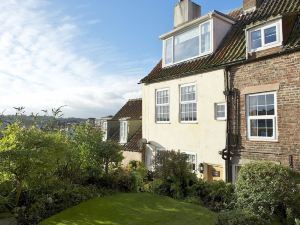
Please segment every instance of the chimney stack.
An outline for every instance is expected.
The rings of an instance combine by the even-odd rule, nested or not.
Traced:
[[[190,0],[180,0],[176,6],[175,5],[174,14],[174,28],[178,27],[188,22],[201,16],[201,6],[195,3]]]
[[[262,4],[264,0],[243,0],[243,10],[246,11],[253,11],[260,7]]]

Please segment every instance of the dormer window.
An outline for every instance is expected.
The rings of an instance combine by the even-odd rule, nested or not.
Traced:
[[[128,131],[128,121],[124,120],[121,120],[120,123],[120,143],[123,144],[127,143]]]
[[[212,27],[212,21],[207,21],[191,29],[186,30],[186,31],[168,38],[163,41],[163,61],[165,66],[171,65],[177,63],[179,63],[191,59],[201,56],[209,54],[212,52],[212,33],[211,35]]]
[[[262,25],[258,27],[252,28],[247,31],[248,33],[248,44],[249,52],[254,52],[266,49],[273,47],[280,46],[282,43],[282,31],[281,20],[279,20],[274,22]]]

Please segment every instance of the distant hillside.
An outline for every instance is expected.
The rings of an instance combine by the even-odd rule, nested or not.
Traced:
[[[37,117],[22,115],[23,116],[9,115],[0,115],[0,120],[4,122],[4,124],[11,123],[13,123],[17,118],[23,122],[26,126],[30,125],[35,121],[38,125],[42,126],[53,120],[53,117],[49,116],[35,116]],[[81,123],[86,121],[86,119],[78,118],[59,118],[58,120],[57,118],[59,126],[64,126],[68,124],[76,124]]]

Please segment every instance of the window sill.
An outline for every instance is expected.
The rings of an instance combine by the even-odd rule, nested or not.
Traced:
[[[183,124],[198,124],[198,121],[181,121],[178,123]]]
[[[224,118],[217,118],[214,120],[219,121],[226,121],[228,119]]]
[[[171,124],[171,122],[169,121],[167,122],[154,122],[157,124]]]
[[[273,48],[282,46],[282,43],[280,42],[278,43],[267,45],[264,46],[256,49],[252,49],[248,51],[248,54],[256,54],[254,53],[259,52]]]
[[[278,143],[279,142],[278,139],[266,139],[252,138],[247,138],[247,141],[254,142],[269,142]]]

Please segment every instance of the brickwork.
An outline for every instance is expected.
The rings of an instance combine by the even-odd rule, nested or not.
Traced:
[[[246,104],[246,95],[242,94],[239,95],[239,115],[230,115],[230,119],[234,121],[239,127],[235,127],[234,133],[238,131],[240,137],[238,150],[237,154],[243,159],[256,160],[264,160],[275,161],[285,165],[289,165],[289,156],[293,155],[293,162],[296,169],[300,170],[300,52],[297,52],[275,57],[234,67],[230,69],[233,87],[238,89],[241,94],[244,88],[251,86],[279,83],[279,89],[277,92],[277,113],[278,137],[278,141],[251,141],[247,139]]]

